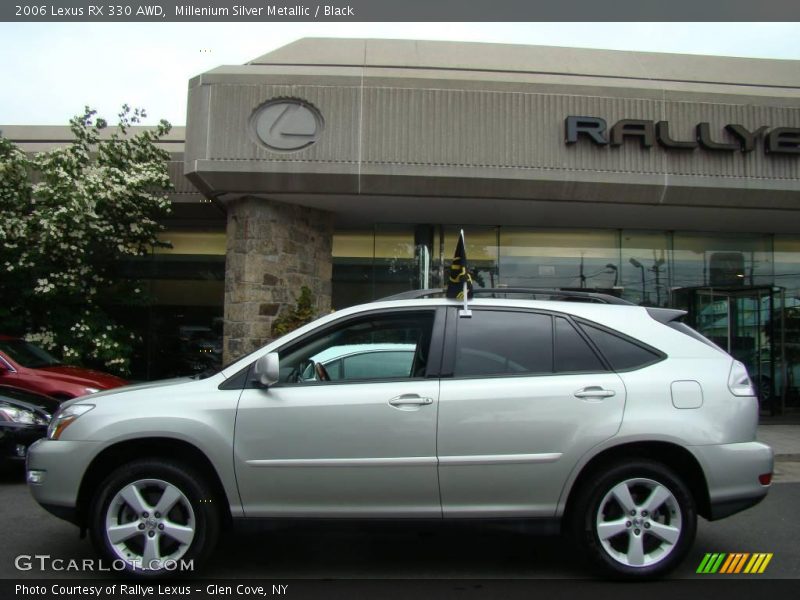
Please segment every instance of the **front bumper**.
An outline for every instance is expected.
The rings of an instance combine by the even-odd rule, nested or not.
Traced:
[[[53,514],[71,520],[67,516],[75,513],[80,485],[86,470],[99,449],[98,442],[52,440],[40,439],[29,448],[27,457],[28,487],[35,500]],[[36,472],[41,475],[41,481],[35,483],[31,482],[31,472]]]
[[[761,484],[758,476],[773,473],[773,452],[770,447],[759,442],[740,443],[689,447],[703,468],[708,486],[710,505],[709,520],[717,520],[739,512],[757,504],[767,495],[770,486]]]

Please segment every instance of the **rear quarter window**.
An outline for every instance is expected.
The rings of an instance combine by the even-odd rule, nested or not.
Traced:
[[[662,353],[628,337],[584,321],[579,321],[580,326],[595,345],[614,371],[629,371],[645,367],[660,361],[666,356]]]
[[[606,368],[596,353],[566,318],[556,317],[554,322],[555,344],[554,369],[556,373],[583,372],[603,372]]]

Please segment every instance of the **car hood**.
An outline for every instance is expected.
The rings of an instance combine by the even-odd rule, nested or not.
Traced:
[[[100,389],[108,389],[126,385],[127,381],[115,376],[102,372],[75,366],[60,365],[58,366],[43,367],[35,369],[36,372],[46,376],[47,378]]]
[[[130,385],[127,385],[79,397],[63,402],[60,406],[65,407],[78,402],[84,403],[88,401],[93,402],[98,399],[104,398],[110,396],[121,396],[129,393],[152,388],[166,387],[183,384],[194,381],[192,378],[187,376],[178,378],[154,381]]]

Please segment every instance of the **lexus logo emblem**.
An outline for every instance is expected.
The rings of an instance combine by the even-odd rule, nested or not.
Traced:
[[[315,143],[319,138],[322,132],[324,123],[321,115],[317,109],[307,102],[297,99],[277,99],[269,101],[262,105],[255,111],[251,120],[251,124],[258,139],[271,150],[282,152],[296,151],[307,147]]]

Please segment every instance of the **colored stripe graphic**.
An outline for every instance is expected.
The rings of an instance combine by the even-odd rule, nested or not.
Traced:
[[[767,566],[773,557],[773,553],[706,553],[703,559],[697,569],[695,573],[704,574],[739,574],[743,572],[745,574],[760,574],[765,572]]]
[[[745,573],[756,574],[760,574],[764,572],[773,555],[772,553],[757,553],[759,554],[754,554],[744,571]]]
[[[759,574],[763,573],[766,569],[767,566],[771,560],[773,556],[773,553],[768,553],[765,558],[758,572]]]
[[[727,573],[732,564],[738,560],[738,554],[729,554],[727,558],[723,564],[720,570],[721,573]]]
[[[739,573],[740,573],[745,563],[745,562],[750,555],[749,553],[743,553],[740,560],[738,563],[734,572],[738,574]]]
[[[749,553],[735,553],[729,555],[729,557],[725,564],[720,571],[720,573],[729,574],[738,573],[742,568],[747,558],[750,556]]]
[[[711,554],[707,553],[706,553],[703,560],[701,562],[696,571],[696,573],[706,573],[705,569],[707,565],[710,560]]]
[[[727,557],[720,570],[721,573],[727,573],[730,568],[734,564],[738,561],[739,555],[737,554],[729,554]]]
[[[716,573],[727,554],[723,553],[707,553],[697,570],[696,573],[711,574]]]

